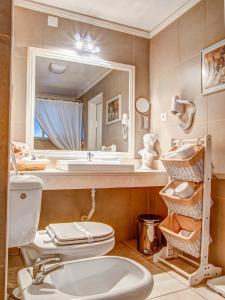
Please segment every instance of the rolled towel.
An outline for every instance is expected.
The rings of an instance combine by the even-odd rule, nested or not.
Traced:
[[[180,184],[175,188],[175,192],[176,196],[180,197],[181,198],[188,198],[192,196],[194,192],[194,190],[191,185],[187,182],[184,182]]]
[[[175,194],[175,190],[173,188],[170,188],[166,189],[164,193],[169,196],[173,196]]]
[[[176,149],[176,154],[180,157],[178,158],[185,159],[186,159],[192,156],[196,153],[195,148],[190,144],[185,144],[181,146]]]
[[[176,159],[177,157],[177,153],[175,151],[171,151],[166,153],[163,155],[164,158],[169,159]]]
[[[183,237],[188,237],[193,233],[186,230],[182,229],[181,231],[180,229],[179,235]]]

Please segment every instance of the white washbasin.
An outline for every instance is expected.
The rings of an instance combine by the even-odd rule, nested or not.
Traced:
[[[22,293],[22,298],[25,300],[61,300],[68,299],[72,300],[76,299],[83,300],[145,300],[149,295],[153,286],[153,278],[149,271],[137,262],[126,258],[110,256],[103,256],[94,258],[65,262],[64,268],[56,271],[48,275],[45,279],[44,284],[40,285],[32,285],[31,277],[27,270],[28,269],[22,269],[18,274],[18,280]]]
[[[90,161],[83,159],[75,160],[77,159],[73,160],[57,160],[57,168],[64,171],[116,171],[134,171],[135,167],[134,164],[128,164],[122,163],[118,160],[105,160],[95,159],[91,161]]]

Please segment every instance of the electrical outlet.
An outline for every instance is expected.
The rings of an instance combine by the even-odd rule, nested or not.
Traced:
[[[165,122],[167,119],[167,115],[164,111],[164,113],[161,113],[161,122]]]

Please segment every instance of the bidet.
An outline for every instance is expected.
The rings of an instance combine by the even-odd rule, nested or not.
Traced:
[[[71,299],[88,300],[142,300],[146,299],[149,295],[153,287],[153,278],[150,272],[140,264],[130,259],[122,257],[106,256],[98,257],[66,262],[64,264],[64,268],[50,273],[44,279],[42,284],[36,285],[32,283],[32,279],[26,269],[20,270],[18,274],[18,281],[21,291],[23,300],[67,300]]]

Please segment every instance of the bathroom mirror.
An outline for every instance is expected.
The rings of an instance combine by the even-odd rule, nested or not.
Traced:
[[[85,152],[90,151],[109,156],[133,156],[134,114],[133,104],[134,92],[134,66],[105,61],[91,57],[86,57],[43,49],[28,48],[27,105],[27,142],[33,152],[43,153],[48,156],[51,155],[64,156],[69,154],[76,155],[85,155]],[[127,124],[127,137],[124,136],[124,125],[122,121],[125,114],[129,121]]]

